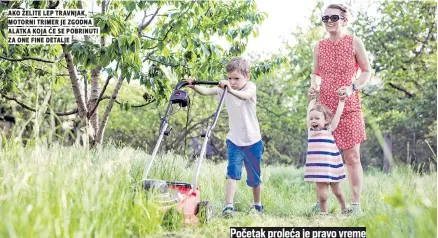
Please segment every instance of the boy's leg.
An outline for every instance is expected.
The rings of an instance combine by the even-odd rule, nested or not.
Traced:
[[[237,184],[236,180],[229,178],[227,178],[226,187],[226,201],[227,205],[231,205],[233,204],[233,200],[234,198],[237,185]]]
[[[261,185],[258,186],[253,188],[253,194],[254,200],[254,204],[257,205],[261,206]]]
[[[261,158],[264,151],[262,140],[258,142],[245,148],[245,159],[244,163],[247,174],[247,185],[253,188],[254,206],[256,210],[262,212],[264,208],[261,203]]]
[[[331,184],[331,189],[334,194],[338,200],[341,206],[341,209],[343,212],[346,211],[346,205],[345,196],[341,188],[340,182],[334,182],[332,183]]]
[[[328,190],[328,184],[325,182],[316,182],[316,186],[317,190],[318,198],[320,206],[320,209],[321,213],[327,213],[327,208]]]
[[[226,142],[227,146],[228,162],[226,180],[227,180],[226,185],[226,205],[222,213],[224,216],[228,216],[232,215],[233,209],[234,211],[233,202],[237,185],[236,180],[241,180],[241,176],[243,159],[242,152],[241,154],[238,147],[230,141],[228,139]]]

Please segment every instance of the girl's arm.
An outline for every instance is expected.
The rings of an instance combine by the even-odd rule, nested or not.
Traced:
[[[315,106],[316,102],[316,95],[315,97],[311,97],[307,110],[307,126],[308,128],[311,127],[308,122],[309,122],[309,118],[310,110]]]
[[[345,101],[344,103],[345,98],[343,99],[340,98],[337,109],[335,115],[334,115],[332,120],[330,126],[333,132],[337,127],[339,123],[340,119],[340,118],[344,109],[344,107]]]
[[[313,67],[311,77],[311,87],[313,86],[317,86],[317,82],[316,77],[317,76],[319,72],[318,57],[318,49],[319,43],[316,43],[315,48],[314,46],[313,57]]]

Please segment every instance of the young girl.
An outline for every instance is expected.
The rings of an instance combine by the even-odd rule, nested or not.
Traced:
[[[331,186],[332,191],[337,198],[341,205],[342,213],[348,213],[344,194],[341,189],[340,182],[345,179],[345,171],[342,158],[334,140],[333,134],[338,124],[344,108],[344,102],[347,96],[344,92],[338,91],[339,101],[335,115],[333,117],[330,109],[325,106],[320,104],[316,104],[316,96],[311,97],[308,109],[308,149],[306,161],[304,181],[316,182],[316,187],[321,215],[327,215],[327,209],[328,187]]]

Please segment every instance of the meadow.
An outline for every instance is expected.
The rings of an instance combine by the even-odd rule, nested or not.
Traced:
[[[262,215],[250,211],[252,203],[252,191],[247,187],[244,179],[238,183],[238,188],[235,200],[237,212],[233,218],[225,219],[220,216],[224,201],[226,163],[214,163],[204,160],[200,176],[201,199],[211,201],[213,205],[214,218],[209,224],[200,226],[174,225],[170,227],[162,225],[163,215],[154,203],[141,194],[134,196],[134,185],[141,180],[145,162],[150,159],[150,155],[142,151],[126,147],[121,149],[113,145],[90,150],[81,147],[43,146],[28,147],[24,148],[8,141],[0,148],[0,237],[229,237],[230,226],[290,226],[297,227],[320,226],[365,226],[367,230],[367,237],[437,237],[437,176],[436,171],[425,174],[420,174],[408,167],[397,167],[389,174],[384,174],[378,170],[366,170],[362,204],[364,215],[359,217],[341,215],[339,206],[333,194],[329,198],[329,216],[323,217],[311,213],[311,208],[315,201],[314,184],[303,181],[303,169],[290,166],[264,166],[262,200],[266,212]],[[167,180],[191,182],[194,171],[194,163],[185,158],[168,153],[159,155],[150,177]],[[348,181],[343,181],[343,189],[349,201],[350,197]]]

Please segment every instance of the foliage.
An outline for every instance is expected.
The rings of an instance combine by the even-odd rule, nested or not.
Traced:
[[[437,100],[436,96],[437,80],[436,42],[437,32],[435,15],[436,9],[436,2],[430,1],[404,1],[400,2],[386,1],[381,1],[378,10],[378,15],[372,16],[363,11],[359,13],[357,21],[354,26],[354,31],[363,41],[372,58],[372,67],[375,73],[371,86],[364,90],[364,107],[369,115],[368,120],[372,120],[377,123],[382,131],[390,133],[393,139],[393,154],[398,161],[411,162],[418,164],[428,164],[433,152],[436,151],[436,118],[437,112],[436,104]],[[370,140],[369,147],[378,146]],[[432,148],[427,147],[427,143],[431,144]],[[406,149],[408,144],[410,149]]]
[[[99,143],[106,127],[106,122],[119,89],[115,86],[110,99],[99,123],[93,113],[94,104],[101,101],[101,96],[98,78],[101,73],[105,73],[107,83],[112,78],[117,79],[120,85],[124,80],[129,83],[136,79],[144,89],[147,101],[154,100],[160,103],[169,96],[174,83],[189,75],[206,80],[218,80],[224,78],[225,64],[230,58],[242,54],[245,49],[249,35],[257,36],[257,28],[267,15],[258,11],[254,1],[229,1],[225,2],[205,1],[97,1],[101,11],[92,13],[90,17],[94,19],[94,25],[100,28],[101,37],[76,37],[71,45],[64,46],[56,45],[8,45],[6,40],[7,32],[7,22],[6,11],[11,8],[25,7],[30,8],[52,8],[51,2],[20,1],[0,2],[0,27],[2,35],[0,43],[1,69],[0,76],[3,80],[0,86],[1,93],[11,95],[19,101],[30,101],[23,95],[24,91],[35,91],[35,86],[23,91],[23,85],[35,80],[49,88],[47,91],[58,93],[57,88],[70,86],[65,83],[71,81],[79,116],[84,120],[97,120],[92,125],[95,131],[94,142]],[[260,67],[256,66],[252,74],[254,78],[269,72],[283,61],[280,57],[272,62],[260,62]],[[86,3],[81,1],[63,3],[54,7],[75,9],[84,7]],[[87,89],[77,85],[79,79],[91,89],[87,98]],[[122,103],[124,109],[129,109],[130,104]],[[229,45],[225,47],[219,44],[220,40]],[[71,54],[73,61],[68,60]],[[42,102],[36,100],[38,106]]]

